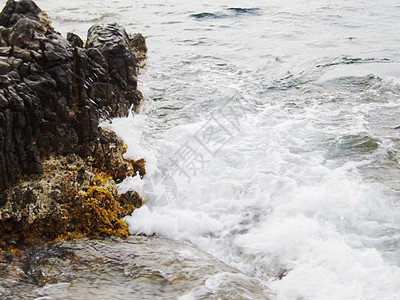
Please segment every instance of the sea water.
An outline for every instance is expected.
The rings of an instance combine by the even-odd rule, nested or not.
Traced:
[[[190,243],[267,284],[274,299],[400,299],[400,2],[392,0],[362,1],[295,0],[281,1],[193,1],[173,0],[159,1],[97,0],[50,1],[38,0],[38,5],[49,13],[55,28],[64,35],[70,30],[85,38],[87,29],[94,23],[118,22],[131,33],[140,32],[145,36],[149,50],[146,67],[139,72],[139,88],[146,98],[141,113],[102,124],[115,130],[129,146],[127,158],[147,160],[147,174],[142,180],[137,177],[126,179],[119,187],[121,192],[138,191],[148,202],[126,219],[132,233],[155,234]]]

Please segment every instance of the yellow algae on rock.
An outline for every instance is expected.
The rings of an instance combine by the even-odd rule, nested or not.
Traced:
[[[0,208],[0,247],[10,249],[15,246],[22,247],[57,239],[68,239],[86,236],[114,236],[127,237],[129,233],[127,224],[122,221],[123,217],[132,213],[134,209],[143,205],[144,201],[136,192],[119,195],[116,183],[122,181],[126,176],[145,175],[145,159],[135,161],[122,158],[127,148],[114,133],[104,130],[90,158],[83,158],[73,154],[66,156],[53,156],[43,161],[43,174],[25,178],[11,188],[6,190],[2,195],[6,200],[6,205]]]

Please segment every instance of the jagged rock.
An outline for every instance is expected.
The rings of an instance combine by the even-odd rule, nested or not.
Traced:
[[[20,243],[32,237],[24,235],[29,231],[44,239],[70,234],[127,235],[127,227],[120,220],[122,213],[130,213],[136,204],[143,202],[138,195],[120,197],[116,190],[115,184],[127,176],[144,175],[144,160],[134,161],[123,159],[123,153],[127,150],[115,134],[100,129],[99,119],[127,116],[130,109],[137,110],[143,97],[137,89],[137,60],[124,29],[116,24],[93,26],[89,31],[85,49],[82,40],[75,34],[68,34],[67,40],[51,27],[45,13],[31,0],[9,0],[0,15],[0,237],[9,242],[17,238]],[[78,169],[69,168],[80,164]],[[50,229],[44,229],[50,224]]]
[[[20,176],[40,172],[40,161],[51,154],[62,155],[77,153],[84,157],[91,154],[94,148],[93,144],[99,136],[99,119],[126,116],[131,108],[138,109],[143,95],[137,90],[137,61],[129,43],[129,38],[124,29],[116,24],[92,27],[89,31],[86,48],[82,48],[84,42],[74,34],[68,34],[68,40],[64,38],[51,27],[44,14],[36,4],[30,0],[13,1],[9,0],[0,15],[0,35],[1,39],[0,56],[0,107],[1,111],[0,146],[0,191],[14,183]],[[0,198],[0,206],[5,201]]]
[[[141,67],[144,67],[147,53],[147,47],[145,39],[142,34],[138,33],[131,36],[129,38],[130,47],[132,48],[136,55],[138,62]]]
[[[117,24],[111,24],[107,25],[96,25],[91,27],[88,32],[86,48],[98,48],[108,63],[110,73],[113,80],[119,83],[121,88],[127,88],[133,85],[135,88],[137,83],[136,74],[136,59],[129,45],[129,38],[125,30]]]
[[[123,154],[126,152],[126,148],[123,143],[123,142],[113,131],[103,130],[98,140],[94,143],[95,149],[93,153],[93,157],[91,159],[95,167],[110,174],[116,181],[118,183],[128,176],[135,176],[138,171],[142,178],[145,174],[144,164],[146,162],[142,159],[135,161],[123,158]]]
[[[119,195],[117,190],[116,183],[127,176],[134,176],[136,172],[140,172],[140,167],[145,162],[141,160],[136,162],[129,160],[125,160],[122,156],[126,148],[114,132],[104,131],[96,144],[99,148],[90,162],[74,154],[66,156],[53,156],[42,162],[43,174],[30,177],[20,181],[11,188],[7,189],[3,195],[4,206],[0,206],[0,248],[15,244],[23,247],[38,241],[47,241],[59,237],[79,237],[89,235],[107,235],[128,236],[128,228],[121,218],[132,213],[135,208],[143,205],[143,201],[137,193]]]
[[[84,44],[81,38],[77,35],[73,33],[69,32],[67,34],[67,39],[71,44],[73,47],[77,47],[82,48]]]
[[[26,17],[30,19],[39,21],[41,17],[41,11],[39,7],[32,1],[28,0],[22,0],[18,1],[8,1],[0,16],[0,25],[6,27],[12,26],[16,23],[22,18]]]
[[[110,82],[105,81],[95,82],[91,84],[92,89],[89,89],[89,97],[95,97],[98,99],[97,103],[100,107],[102,112],[102,117],[112,117],[116,112],[120,115],[127,115],[123,112],[127,112],[132,104],[137,107],[140,103],[141,95],[137,90],[137,79],[136,75],[137,65],[137,60],[134,53],[130,47],[128,34],[126,33],[125,29],[116,24],[111,24],[107,25],[96,25],[91,27],[88,32],[86,45],[86,49],[96,48],[100,51],[90,51],[89,56],[92,61],[96,61],[100,66],[108,66],[107,71],[110,75]],[[112,89],[116,91],[114,97],[110,97]],[[132,101],[125,101],[128,99]]]

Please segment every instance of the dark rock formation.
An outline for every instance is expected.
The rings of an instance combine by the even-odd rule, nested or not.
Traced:
[[[126,149],[121,140],[113,133],[99,128],[100,119],[127,116],[130,109],[137,110],[143,97],[137,89],[138,62],[134,51],[140,52],[141,59],[146,48],[144,39],[136,38],[135,49],[130,46],[132,40],[121,26],[115,24],[94,26],[89,30],[86,47],[79,36],[69,32],[66,40],[52,28],[44,13],[30,0],[9,0],[0,15],[0,242],[21,244],[36,236],[42,240],[71,235],[128,235],[127,226],[119,220],[143,202],[137,193],[120,196],[116,189],[116,184],[127,176],[144,175],[144,160],[134,161],[124,159],[123,155]]]
[[[143,176],[145,172],[143,159],[135,161],[122,158],[126,148],[114,132],[102,131],[100,137],[94,142],[96,150],[93,155],[85,159],[73,154],[65,156],[53,156],[42,161],[43,174],[29,177],[8,188],[3,195],[5,204],[0,207],[0,248],[10,249],[10,245],[17,245],[23,247],[57,238],[71,238],[92,235],[105,236],[110,235],[127,236],[129,232],[126,224],[120,219],[132,213],[135,208],[142,205],[143,201],[137,193],[128,193],[121,195],[117,192],[116,182],[120,181],[128,176],[135,176],[137,172]]]
[[[145,40],[145,38],[139,33],[138,33],[131,36],[129,38],[130,46],[135,53],[140,67],[144,67],[145,65],[145,61],[147,53],[147,46]]]
[[[63,155],[75,153],[85,156],[92,153],[94,141],[99,137],[99,119],[126,116],[130,108],[137,109],[142,98],[137,88],[137,61],[130,45],[129,37],[123,28],[115,24],[103,26],[96,25],[89,30],[86,48],[82,48],[83,42],[76,34],[68,34],[68,41],[55,31],[45,19],[45,14],[30,0],[13,1],[9,0],[0,15],[0,192],[13,183],[22,175],[28,175],[42,172],[41,160],[51,154]],[[4,203],[4,198],[0,198],[0,205]]]
[[[10,27],[17,23],[20,19],[27,18],[40,22],[43,16],[45,16],[37,5],[32,1],[25,1],[23,0],[18,2],[14,1],[8,1],[6,5],[1,14],[0,21],[0,25],[6,27]]]

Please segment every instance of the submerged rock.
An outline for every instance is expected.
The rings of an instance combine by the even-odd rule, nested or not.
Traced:
[[[127,116],[131,109],[138,110],[143,97],[137,89],[137,59],[125,29],[115,24],[93,26],[89,31],[86,47],[78,35],[70,33],[67,40],[52,28],[44,13],[32,0],[8,1],[0,16],[0,243],[25,243],[31,239],[44,240],[67,235],[127,235],[127,227],[120,219],[123,213],[129,213],[142,202],[140,195],[118,195],[115,185],[127,176],[144,175],[144,160],[134,161],[123,159],[126,149],[121,140],[113,133],[102,130],[99,126],[100,119]]]
[[[158,237],[135,237],[124,240],[113,238],[91,240],[85,239],[42,246],[28,249],[17,255],[6,257],[0,253],[0,293],[2,299],[28,298],[57,299],[83,299],[87,298],[112,299],[269,299],[267,289],[257,280],[241,273],[237,270],[224,264],[210,255],[185,244]]]

